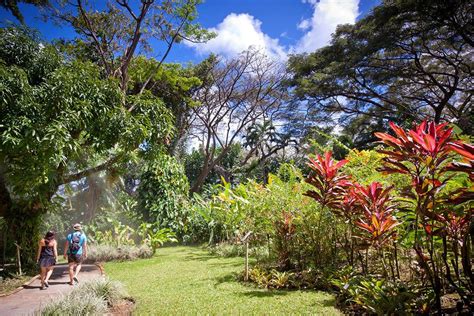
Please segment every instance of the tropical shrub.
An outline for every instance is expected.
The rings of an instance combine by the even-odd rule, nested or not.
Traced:
[[[99,228],[95,225],[91,225],[87,227],[87,233],[89,233],[90,239],[92,243],[103,245],[112,245],[118,247],[128,245],[128,246],[135,245],[135,229],[116,220],[111,219],[107,219],[107,221],[110,225],[110,229]]]
[[[400,315],[410,315],[415,308],[416,304],[415,299],[417,297],[413,289],[402,283],[378,278],[371,276],[359,276],[348,277],[347,282],[341,282],[341,279],[336,279],[332,281],[340,292],[340,300],[345,300],[343,304],[357,304],[353,306],[356,310],[361,309],[365,312],[372,313],[379,315],[395,314]]]
[[[41,315],[48,316],[71,315],[75,316],[84,315],[102,315],[107,312],[107,308],[113,306],[129,296],[119,282],[110,280],[105,278],[100,278],[86,282],[73,289],[70,293],[52,301],[51,301],[42,308]]]
[[[453,129],[449,127],[447,123],[439,124],[425,121],[407,132],[393,123],[390,124],[395,136],[382,133],[375,134],[388,148],[379,152],[386,155],[381,171],[388,174],[392,173],[407,174],[411,179],[412,189],[407,195],[407,201],[415,216],[413,225],[414,235],[412,246],[418,257],[419,262],[426,273],[435,294],[436,309],[441,310],[441,297],[447,284],[455,289],[467,305],[473,308],[470,296],[474,287],[474,278],[472,273],[470,248],[471,238],[468,230],[473,212],[472,204],[468,203],[463,207],[454,210],[446,196],[457,192],[442,192],[453,177],[452,171],[461,171],[472,175],[473,169],[473,163],[472,146],[454,138]],[[458,200],[456,204],[472,201],[472,187],[461,190],[461,195],[467,195],[464,199]],[[453,161],[454,152],[461,154],[464,158],[470,160],[469,164],[462,164]],[[449,261],[448,257],[452,256],[455,260]],[[448,243],[453,245],[452,249],[448,248]],[[458,260],[461,256],[461,266]]]
[[[142,223],[136,230],[115,220],[108,220],[112,225],[112,229],[108,230],[99,230],[94,226],[88,227],[87,231],[90,241],[90,250],[88,254],[88,262],[99,262],[117,260],[132,260],[140,258],[147,258],[154,255],[157,248],[168,242],[177,242],[176,234],[167,228],[158,229],[158,224]]]
[[[250,280],[263,288],[336,288],[345,302],[369,313],[380,313],[385,310],[395,313],[441,310],[440,299],[442,295],[456,291],[461,299],[457,305],[470,309],[473,290],[472,279],[469,228],[472,224],[474,147],[458,138],[447,125],[423,122],[407,132],[391,123],[395,135],[376,134],[386,147],[379,146],[376,150],[350,151],[345,160],[335,161],[330,152],[310,157],[308,165],[310,172],[306,180],[297,168],[290,164],[283,164],[276,176],[270,174],[266,186],[251,180],[235,185],[226,182],[213,186],[207,198],[195,195],[192,209],[204,229],[207,225],[210,244],[220,243],[210,250],[223,255],[238,255],[242,253],[241,237],[251,231],[250,249],[268,248],[268,255],[251,270]],[[343,277],[337,274],[347,266],[350,272]]]
[[[83,296],[84,294],[89,293],[101,298],[106,301],[108,306],[113,306],[119,303],[124,299],[128,297],[128,294],[124,287],[120,282],[111,280],[107,278],[98,278],[86,282],[82,284],[76,289],[74,291],[73,296],[79,298]]]
[[[264,186],[252,180],[233,186],[225,182],[215,187],[214,192],[208,200],[195,195],[194,199],[193,208],[208,225],[209,233],[209,244],[214,245],[223,242],[228,245],[241,243],[241,238],[247,233],[251,231],[250,244],[250,250],[261,262],[280,258],[281,265],[286,268],[295,267],[303,268],[329,264],[338,258],[332,254],[335,250],[332,243],[332,232],[335,228],[333,216],[326,210],[321,210],[318,205],[310,202],[310,198],[303,195],[310,187],[305,181],[300,171],[292,165],[286,164],[281,167],[279,175],[269,175],[268,184]],[[210,248],[219,252],[219,246]],[[318,244],[317,250],[311,245]],[[313,244],[307,242],[311,240]]]
[[[157,229],[158,225],[156,224],[142,223],[139,228],[139,234],[143,241],[145,245],[150,246],[154,255],[158,247],[163,246],[164,243],[171,242],[177,242],[176,235],[174,232],[167,228]]]
[[[85,261],[87,263],[93,263],[113,261],[121,261],[141,259],[145,258],[149,258],[153,256],[153,251],[151,247],[145,244],[139,246],[131,245],[127,245],[117,246],[105,244],[89,244],[88,255]]]
[[[159,228],[168,228],[177,233],[178,236],[181,240],[184,234],[186,219],[186,203],[189,187],[188,181],[184,173],[183,167],[171,156],[160,154],[156,158],[152,164],[147,164],[142,172],[138,189],[138,211],[143,214],[145,221],[149,223],[156,223]]]
[[[340,199],[331,205],[336,214],[351,212],[352,217],[347,217],[349,224],[353,224],[365,234],[355,233],[353,237],[361,239],[378,254],[381,260],[384,278],[361,282],[349,296],[351,300],[365,306],[367,310],[378,313],[390,310],[403,310],[407,308],[399,302],[410,296],[404,291],[397,293],[393,285],[387,286],[388,270],[384,248],[389,247],[389,265],[394,282],[401,277],[397,250],[398,238],[409,259],[415,254],[422,278],[409,280],[411,285],[423,286],[423,279],[427,279],[433,291],[436,310],[442,310],[441,296],[454,288],[467,307],[471,309],[472,279],[470,252],[467,246],[470,242],[469,225],[472,214],[472,187],[462,175],[453,173],[454,170],[472,176],[472,145],[455,139],[451,129],[445,124],[423,122],[408,132],[391,123],[395,136],[382,133],[375,133],[390,149],[378,149],[383,156],[380,171],[384,174],[399,174],[410,180],[411,185],[399,185],[397,203],[393,203],[390,193],[392,187],[385,189],[376,181],[366,188],[356,183],[348,185],[339,181],[340,186],[333,185],[344,197],[342,204]],[[320,182],[312,180],[319,192],[310,194],[322,204],[329,204],[324,199],[332,186],[321,187]],[[322,178],[321,168],[329,169],[332,164],[324,163],[319,159],[315,174],[310,177]],[[365,257],[365,268],[362,260],[362,273],[368,273],[368,257],[375,257],[366,250]],[[456,162],[454,152],[459,153],[467,162]],[[380,298],[368,304],[367,298]],[[393,215],[398,215],[403,221],[397,220]],[[383,306],[382,310],[375,307]]]
[[[69,315],[73,316],[90,315],[101,315],[107,312],[107,302],[102,298],[95,295],[91,293],[84,293],[82,297],[76,299],[73,295],[69,296],[60,297],[56,299],[45,305],[41,312],[41,316],[52,316]]]

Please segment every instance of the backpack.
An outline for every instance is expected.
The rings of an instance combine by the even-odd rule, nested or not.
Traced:
[[[71,254],[75,254],[80,250],[81,246],[80,242],[81,240],[81,233],[72,233],[71,240],[71,241],[69,244],[69,251]]]

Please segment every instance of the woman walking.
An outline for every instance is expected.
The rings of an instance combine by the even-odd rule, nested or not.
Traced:
[[[40,266],[41,290],[44,290],[49,287],[48,281],[51,276],[58,257],[57,252],[57,243],[55,239],[55,233],[52,231],[48,231],[43,239],[40,240],[38,245],[37,260]]]

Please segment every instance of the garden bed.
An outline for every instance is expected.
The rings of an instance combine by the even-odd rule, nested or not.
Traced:
[[[127,316],[132,315],[133,312],[135,308],[135,300],[132,298],[127,298],[117,303],[113,306],[108,308],[108,312],[104,315],[109,316]]]
[[[23,285],[28,284],[34,281],[37,277],[37,276],[31,277],[33,276],[23,275],[22,276],[18,276],[3,278],[0,281],[0,297],[7,296],[15,293],[23,289]]]

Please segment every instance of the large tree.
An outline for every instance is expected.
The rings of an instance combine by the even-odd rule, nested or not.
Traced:
[[[126,92],[129,84],[129,69],[134,56],[141,53],[153,54],[151,41],[158,41],[161,51],[153,52],[159,55],[158,62],[142,83],[139,92],[140,94],[150,87],[151,82],[170,52],[174,44],[183,41],[202,42],[214,36],[194,22],[197,16],[196,6],[201,3],[201,0],[141,0],[139,4],[125,0],[108,1],[103,10],[97,11],[96,4],[81,0],[72,0],[59,7],[54,7],[48,16],[59,22],[74,27],[78,35],[75,43],[89,50],[102,67],[106,76],[119,78],[121,89]],[[134,110],[134,103],[124,104],[129,111]]]
[[[310,54],[296,55],[289,59],[289,69],[293,75],[291,82],[297,98],[306,102],[304,106],[310,111],[334,114],[339,118],[364,118],[368,125],[387,120],[399,122],[418,120],[422,118],[429,118],[437,121],[454,121],[467,133],[473,134],[472,124],[474,113],[472,98],[473,86],[472,68],[474,55],[473,40],[473,5],[471,1],[455,0],[385,0],[365,17],[353,25],[342,25],[338,27],[329,45]]]
[[[34,239],[38,237],[38,223],[61,186],[73,182],[82,181],[93,174],[106,171],[130,160],[146,147],[157,146],[166,143],[173,131],[172,112],[166,108],[162,99],[153,94],[152,89],[154,85],[151,81],[160,71],[164,61],[174,42],[182,40],[199,40],[208,34],[194,23],[197,1],[141,1],[138,8],[129,6],[128,1],[110,2],[104,11],[94,11],[88,3],[79,0],[67,5],[63,11],[54,13],[55,17],[73,25],[80,36],[65,50],[66,45],[61,45],[61,53],[55,47],[43,42],[27,30],[15,29],[2,29],[0,35],[0,198],[0,216],[5,215],[8,222],[11,238],[23,246],[23,258],[26,263],[33,259]],[[165,43],[165,51],[141,83],[133,82],[134,87],[130,87],[134,61],[137,54],[147,48],[151,35]]]
[[[237,57],[229,60],[221,60],[215,56],[208,60],[208,71],[203,80],[205,82],[195,95],[200,105],[193,108],[192,129],[192,134],[201,144],[204,155],[203,168],[191,188],[192,192],[200,191],[207,176],[213,169],[218,168],[221,161],[232,147],[245,133],[249,126],[265,120],[276,120],[286,101],[286,89],[282,86],[285,78],[285,73],[278,62],[272,61],[260,52],[252,49],[243,53]]]

